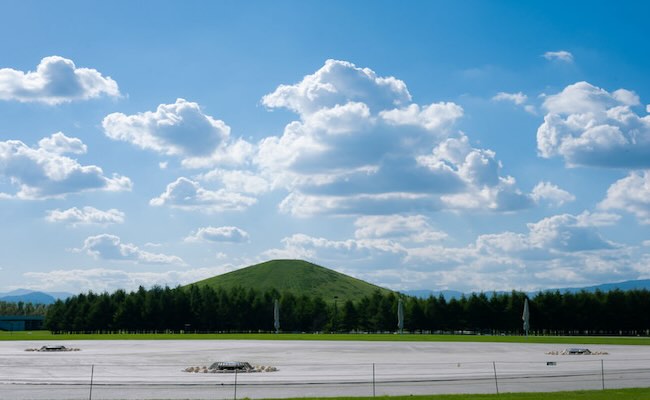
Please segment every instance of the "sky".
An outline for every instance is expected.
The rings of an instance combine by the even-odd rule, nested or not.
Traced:
[[[381,1],[120,1],[108,2],[4,0],[0,47],[0,293],[22,288],[47,291],[98,292],[164,285],[174,287],[271,259],[304,259],[394,290],[536,290],[650,278],[650,45],[649,2]]]

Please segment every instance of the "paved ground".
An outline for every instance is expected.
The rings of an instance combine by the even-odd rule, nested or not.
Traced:
[[[0,342],[0,399],[24,400],[119,399],[193,399],[272,398],[318,396],[455,393],[487,393],[521,391],[547,391],[603,388],[634,387],[650,385],[650,346],[583,346],[608,355],[559,356],[545,353],[580,346],[568,345],[478,343],[345,342],[283,341],[198,341],[66,341],[53,343],[35,342]],[[208,366],[216,361],[246,361],[252,364],[278,367],[278,372],[228,374],[190,373],[182,371],[189,366]],[[80,348],[77,352],[47,353],[23,351],[28,348],[38,348],[46,344]]]

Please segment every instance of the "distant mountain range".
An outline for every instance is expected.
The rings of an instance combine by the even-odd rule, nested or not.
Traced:
[[[561,288],[540,290],[526,293],[531,297],[534,297],[538,292],[559,291],[563,293],[576,293],[581,291],[592,292],[599,290],[603,292],[606,292],[618,289],[623,291],[632,290],[650,290],[650,279],[646,279],[642,280],[634,280],[615,283],[610,283],[578,288]],[[471,293],[464,293],[459,291],[449,290],[438,291],[428,290],[409,290],[400,292],[407,295],[422,298],[427,298],[431,296],[437,297],[441,295],[447,300],[455,298],[457,299],[464,295],[471,295]],[[497,293],[505,293],[501,292],[497,291]]]
[[[51,304],[60,299],[65,299],[74,295],[66,292],[44,292],[25,289],[17,289],[10,292],[4,293],[0,293],[0,301],[17,303],[19,302],[37,304]]]

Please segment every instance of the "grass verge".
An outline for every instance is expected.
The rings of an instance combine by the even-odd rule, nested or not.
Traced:
[[[367,397],[346,397],[324,398],[302,398],[299,400],[374,400],[378,399],[393,400],[554,400],[558,399],[567,400],[646,400],[650,399],[650,388],[635,388],[633,389],[617,389],[593,391],[574,391],[542,393],[515,393],[489,394],[476,394],[442,395],[408,396],[389,396]]]
[[[406,334],[402,335],[388,334],[259,334],[200,334],[188,333],[184,334],[160,333],[144,333],[138,334],[126,333],[104,334],[53,334],[48,331],[18,332],[1,332],[0,333],[0,341],[23,340],[46,340],[53,341],[76,340],[288,340],[347,341],[393,341],[416,342],[477,342],[510,343],[572,344],[577,345],[650,345],[650,337],[606,337],[584,336],[531,336],[527,337],[517,336],[465,335],[434,335]]]

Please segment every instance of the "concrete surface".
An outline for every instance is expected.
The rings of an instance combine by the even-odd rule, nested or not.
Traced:
[[[299,341],[241,341],[195,340],[191,341],[122,341],[0,342],[0,399],[22,400],[127,399],[195,399],[278,398],[314,396],[357,396],[450,393],[483,393],[588,389],[631,387],[650,386],[650,346],[588,346],[535,344],[367,342]],[[182,370],[191,366],[207,366],[217,361],[246,361],[252,364],[278,367],[278,372],[224,374],[187,373]],[[569,347],[586,347],[594,351],[610,353],[606,355],[546,355],[552,351],[560,351]],[[25,352],[26,348],[39,348],[44,345],[61,345],[82,349],[75,352]]]

